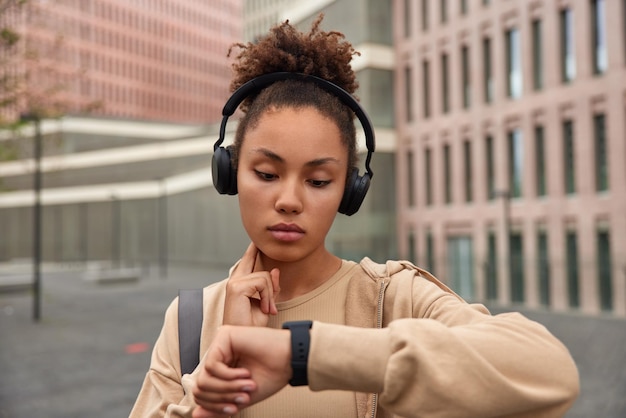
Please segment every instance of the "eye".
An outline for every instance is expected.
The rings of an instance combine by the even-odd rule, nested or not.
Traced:
[[[330,184],[332,182],[329,180],[309,180],[309,182],[313,187],[320,188],[324,187]]]
[[[257,176],[261,179],[265,181],[269,181],[274,180],[277,176],[273,174],[266,173],[255,169],[254,171]]]

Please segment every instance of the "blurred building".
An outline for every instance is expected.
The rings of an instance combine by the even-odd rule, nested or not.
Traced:
[[[228,96],[231,73],[226,54],[231,44],[242,39],[241,2],[236,0],[213,0],[208,2],[189,0],[126,1],[120,0],[34,0],[27,9],[24,30],[29,48],[41,54],[40,71],[30,77],[40,90],[43,83],[59,82],[63,85],[61,93],[74,104],[101,103],[92,115],[131,119],[191,123],[215,122],[219,120],[223,104]]]
[[[500,1],[476,0],[394,0],[394,35],[397,61],[396,74],[398,149],[398,228],[400,253],[444,278],[465,298],[590,313],[607,312],[626,316],[626,34],[626,0]]]
[[[352,66],[356,73],[359,85],[356,95],[372,121],[376,134],[376,149],[371,165],[374,175],[368,194],[359,212],[351,217],[338,215],[327,239],[327,245],[330,250],[345,258],[359,260],[366,255],[379,262],[397,257],[395,230],[395,142],[393,85],[394,61],[392,38],[391,1],[345,0],[326,0],[313,2],[308,0],[278,0],[264,1],[246,0],[244,8],[244,31],[247,40],[252,42],[267,33],[270,28],[287,20],[304,32],[309,30],[313,21],[322,13],[325,17],[321,25],[322,29],[340,31],[361,55],[354,58]],[[365,156],[364,137],[357,122],[357,130],[361,144],[361,157]],[[361,165],[359,169],[362,175],[365,168]]]

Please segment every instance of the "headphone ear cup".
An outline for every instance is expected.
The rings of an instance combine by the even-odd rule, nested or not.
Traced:
[[[358,176],[358,169],[353,168],[350,174],[350,177],[347,183],[341,203],[338,212],[350,216],[358,211],[368,191],[370,183],[370,177],[367,173],[362,176]]]
[[[233,195],[237,194],[237,180],[236,171],[232,166],[230,147],[218,147],[214,152],[212,159],[212,171],[213,183],[218,193],[223,194]]]

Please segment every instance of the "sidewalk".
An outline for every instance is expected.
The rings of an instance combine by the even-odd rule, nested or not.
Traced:
[[[32,322],[32,296],[28,293],[0,293],[0,418],[44,417],[49,418],[85,417],[116,418],[128,416],[149,365],[151,349],[161,327],[165,309],[181,288],[201,287],[224,277],[227,269],[209,271],[187,270],[171,268],[169,278],[145,277],[136,282],[99,284],[83,280],[80,271],[48,272],[42,277],[42,322]],[[597,318],[541,312],[524,312],[528,316],[544,324],[567,345],[578,364],[582,383],[582,393],[567,418],[595,417],[616,418],[626,417],[626,319]]]

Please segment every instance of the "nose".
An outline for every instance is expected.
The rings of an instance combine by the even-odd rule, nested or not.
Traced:
[[[291,213],[296,214],[301,212],[303,208],[302,193],[301,186],[297,180],[290,180],[288,181],[283,181],[280,188],[275,204],[275,209],[282,213]]]

